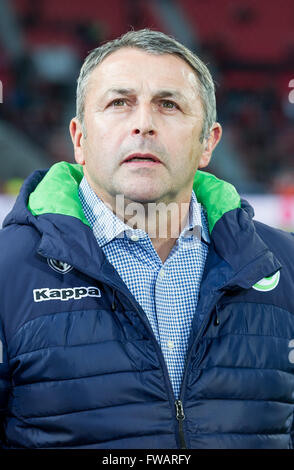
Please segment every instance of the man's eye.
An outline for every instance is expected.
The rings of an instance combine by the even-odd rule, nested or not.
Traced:
[[[166,100],[162,102],[162,106],[166,109],[176,109],[178,108],[177,104],[171,101]]]
[[[125,105],[126,103],[125,99],[117,99],[113,101],[112,100],[111,106],[116,107],[121,107]]]

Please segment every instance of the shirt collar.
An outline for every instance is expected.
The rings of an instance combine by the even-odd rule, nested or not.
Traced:
[[[195,193],[192,191],[190,204],[189,209],[189,217],[184,228],[181,233],[179,238],[183,237],[187,237],[191,233],[197,238],[201,240],[202,238],[205,242],[210,243],[209,231],[208,228],[206,212],[201,204],[197,200]]]
[[[115,238],[128,238],[132,235],[136,235],[140,238],[146,238],[147,234],[143,230],[133,229],[116,216],[103,202],[96,194],[91,187],[84,176],[79,186],[79,197],[86,217],[91,226],[97,242],[100,247],[104,246]],[[195,193],[192,191],[191,199],[189,209],[189,216],[185,225],[178,239],[192,237],[201,238],[208,243],[210,242],[209,233],[205,213],[200,203],[198,203]]]

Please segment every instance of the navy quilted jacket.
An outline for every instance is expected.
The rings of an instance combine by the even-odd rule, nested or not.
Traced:
[[[253,212],[250,206],[239,198],[232,187],[208,174],[197,172],[195,182],[196,197],[206,206],[211,234],[211,242],[191,334],[180,398],[176,403],[162,353],[144,312],[98,246],[82,212],[77,190],[83,172],[78,166],[61,163],[51,168],[50,172],[37,171],[25,182],[13,210],[7,217],[0,233],[0,336],[1,340],[0,387],[0,420],[2,448],[84,448],[125,449],[140,448],[253,448],[284,449],[292,447],[291,436],[294,407],[294,238],[292,234],[277,230],[252,220]]]

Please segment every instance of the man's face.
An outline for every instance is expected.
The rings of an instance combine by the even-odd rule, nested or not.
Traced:
[[[127,200],[145,203],[150,202],[186,202],[190,199],[194,175],[197,169],[208,164],[211,152],[205,152],[205,142],[201,144],[200,139],[203,123],[203,107],[198,92],[198,81],[192,69],[184,60],[172,54],[154,55],[138,49],[124,48],[109,55],[94,70],[90,75],[86,91],[84,114],[84,126],[87,136],[83,135],[82,127],[75,117],[71,123],[71,133],[75,148],[75,160],[84,166],[84,173],[93,189],[105,203],[113,204],[116,195],[123,194]]]

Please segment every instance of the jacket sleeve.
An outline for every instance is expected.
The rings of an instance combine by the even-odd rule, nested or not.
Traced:
[[[4,427],[7,410],[8,401],[9,397],[10,385],[9,366],[7,352],[6,342],[1,322],[0,319],[0,448],[3,448],[5,441],[5,429]]]

